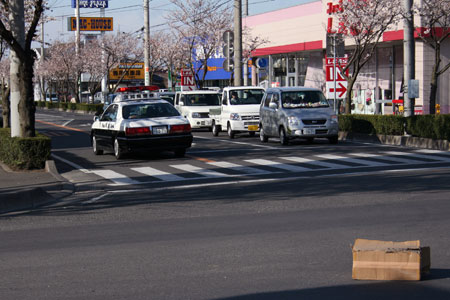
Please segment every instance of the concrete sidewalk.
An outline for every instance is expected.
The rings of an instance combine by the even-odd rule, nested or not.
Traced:
[[[32,209],[36,207],[54,202],[67,196],[73,193],[73,185],[65,180],[58,172],[53,160],[48,160],[44,170],[24,171],[13,171],[0,162],[0,214],[15,211]]]

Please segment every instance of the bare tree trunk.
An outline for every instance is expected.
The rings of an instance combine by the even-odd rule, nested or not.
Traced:
[[[35,108],[33,88],[33,71],[34,60],[32,55],[30,53],[25,60],[20,61],[19,70],[22,75],[19,79],[21,99],[19,103],[20,128],[21,136],[24,137],[35,137]]]
[[[436,99],[438,86],[438,72],[441,60],[440,55],[440,46],[438,42],[435,47],[435,62],[433,67],[431,80],[430,87],[429,109],[430,114],[435,114]]]
[[[351,110],[352,94],[352,90],[355,83],[356,79],[355,77],[350,77],[348,80],[348,84],[346,97],[345,102],[345,113],[347,114],[351,114]]]

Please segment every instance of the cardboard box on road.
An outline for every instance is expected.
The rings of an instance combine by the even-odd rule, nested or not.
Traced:
[[[420,241],[410,241],[400,242],[384,241],[361,239],[356,239],[352,248],[353,256],[352,278],[360,280],[420,280],[422,275],[429,272],[430,266],[430,247],[420,247]]]

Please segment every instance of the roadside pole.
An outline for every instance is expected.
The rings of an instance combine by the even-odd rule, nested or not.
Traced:
[[[108,78],[108,71],[106,67],[106,56],[104,48],[104,41],[105,31],[101,31],[102,45],[102,68],[103,66],[105,72],[101,82],[101,89],[102,99],[105,103],[108,92],[107,82]],[[103,19],[105,16],[105,8],[100,8],[100,15]]]
[[[22,136],[20,124],[19,104],[21,100],[21,96],[25,97],[25,95],[21,95],[20,90],[20,80],[19,76],[20,70],[19,71],[20,64],[18,56],[12,47],[10,50],[10,111],[11,133],[11,137],[20,137]],[[8,16],[10,23],[11,32],[22,48],[25,48],[25,35],[24,12],[24,0],[16,0],[10,2],[10,12]]]
[[[76,39],[75,44],[76,54],[77,58],[79,58],[80,50],[80,13],[79,0],[76,0],[75,16],[76,18],[76,28],[75,35]],[[82,102],[81,95],[81,74],[78,74],[78,79],[77,77],[78,85],[77,92],[80,103]]]
[[[235,49],[234,54],[234,86],[242,86],[242,0],[234,0],[234,45]]]
[[[413,0],[404,0],[404,7],[406,14],[404,21],[404,42],[403,40],[404,48],[404,92],[404,112],[404,116],[408,117],[414,115],[415,98],[411,98],[411,93],[410,86],[411,80],[415,78],[415,57],[414,24],[412,10],[412,4]]]
[[[143,5],[144,13],[144,64],[145,84],[146,86],[150,85],[150,76],[149,72],[150,64],[150,33],[149,31],[150,27],[149,4],[149,0],[142,0],[144,1]]]
[[[244,67],[244,86],[248,86],[249,85],[248,83],[249,71],[248,73],[249,64],[248,57],[245,58]],[[244,6],[243,15],[246,17],[248,17],[248,0],[244,0]]]

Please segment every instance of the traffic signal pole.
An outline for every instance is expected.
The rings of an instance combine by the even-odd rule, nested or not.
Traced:
[[[404,116],[408,117],[414,115],[414,111],[415,99],[410,97],[411,95],[410,85],[411,79],[415,79],[415,57],[414,24],[413,18],[412,7],[413,0],[404,0],[404,8],[407,14],[404,19],[404,39],[403,43],[404,59],[404,92],[404,111]]]
[[[149,0],[142,0],[144,1],[143,5],[144,13],[144,66],[145,82],[145,86],[151,85],[150,84],[150,76],[149,72],[150,66],[150,26],[149,5]]]

